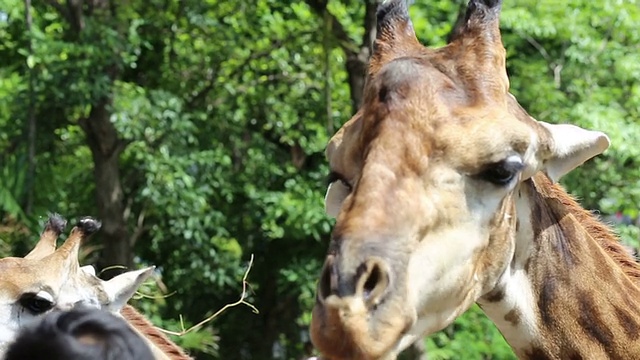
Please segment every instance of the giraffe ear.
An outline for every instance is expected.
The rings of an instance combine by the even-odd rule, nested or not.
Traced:
[[[327,215],[335,219],[338,215],[345,199],[348,195],[350,191],[348,187],[341,181],[337,180],[329,184],[325,197],[325,211]]]
[[[120,311],[133,295],[141,284],[152,274],[156,267],[153,266],[139,270],[131,271],[121,274],[103,283],[104,289],[108,296],[109,300],[109,304],[107,304],[107,309],[112,312],[116,312]]]
[[[88,265],[80,267],[80,270],[84,272],[85,273],[89,274],[93,276],[96,276],[96,272],[94,267],[91,265]]]
[[[569,172],[595,156],[600,154],[606,150],[610,144],[609,138],[602,132],[583,129],[574,125],[562,124],[551,124],[543,122],[539,122],[548,132],[550,136],[548,147],[550,151],[550,157],[543,166],[543,170],[552,181],[556,182],[563,176]]]

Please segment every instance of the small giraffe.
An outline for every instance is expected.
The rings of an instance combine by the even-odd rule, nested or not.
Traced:
[[[310,328],[312,341],[326,359],[395,359],[397,354],[419,338],[444,328],[476,301],[499,329],[520,359],[635,359],[640,357],[640,267],[607,227],[583,208],[555,183],[565,174],[606,150],[610,141],[605,134],[565,124],[549,124],[533,119],[510,93],[499,26],[500,0],[470,0],[463,24],[447,46],[432,50],[421,45],[415,36],[405,0],[388,0],[379,6],[377,32],[361,109],[331,139],[326,150],[331,172],[325,203],[327,213],[337,218],[318,287]]]
[[[144,317],[133,308],[126,303],[142,283],[153,273],[154,267],[126,272],[106,281],[97,278],[92,266],[79,267],[78,258],[78,251],[82,241],[100,228],[100,223],[90,218],[82,218],[62,246],[56,250],[56,241],[67,223],[57,215],[52,215],[48,220],[40,239],[32,251],[23,258],[8,258],[0,259],[0,335],[0,358],[21,327],[25,326],[47,312],[54,309],[64,310],[80,304],[108,310],[125,318],[134,329],[144,337],[157,359],[191,359],[182,350],[148,322],[143,321]]]

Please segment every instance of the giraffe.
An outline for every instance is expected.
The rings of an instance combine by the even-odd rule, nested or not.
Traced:
[[[155,266],[123,273],[107,281],[102,280],[95,276],[95,270],[91,265],[80,267],[77,256],[82,241],[100,228],[100,223],[93,218],[84,218],[79,221],[61,247],[56,250],[56,241],[66,225],[66,221],[54,213],[48,220],[37,244],[24,258],[13,257],[0,259],[0,345],[0,358],[21,327],[30,323],[40,316],[54,309],[64,310],[80,304],[106,310],[123,317],[145,340],[157,359],[191,359],[188,355],[130,305],[126,304],[137,289],[153,272]]]
[[[563,175],[605,151],[611,142],[604,133],[566,124],[549,124],[532,118],[509,92],[506,58],[499,28],[501,0],[470,0],[462,26],[444,48],[432,49],[420,45],[414,32],[405,0],[389,0],[378,6],[377,32],[364,91],[366,97],[359,111],[332,136],[326,150],[330,171],[325,204],[327,214],[336,218],[316,293],[310,328],[312,342],[326,359],[395,359],[398,353],[418,339],[445,327],[477,302],[521,359],[634,359],[640,356],[640,267],[608,227],[583,208],[557,182]]]

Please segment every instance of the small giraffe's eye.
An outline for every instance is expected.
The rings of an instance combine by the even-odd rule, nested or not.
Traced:
[[[497,185],[502,186],[508,185],[525,166],[519,156],[511,156],[506,159],[489,165],[476,176],[479,178]]]
[[[51,295],[45,291],[41,291],[37,293],[26,293],[21,296],[19,300],[20,305],[26,309],[33,314],[36,315],[44,313],[52,309],[55,304]]]

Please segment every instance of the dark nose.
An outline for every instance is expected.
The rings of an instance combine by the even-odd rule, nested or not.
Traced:
[[[318,302],[322,302],[328,297],[332,295],[342,298],[349,296],[361,297],[369,308],[373,308],[378,305],[385,295],[390,283],[390,273],[389,268],[386,263],[381,258],[375,257],[371,257],[366,260],[356,267],[355,271],[340,271],[341,266],[338,266],[335,255],[329,255],[324,265],[320,281],[318,288],[317,297]]]

